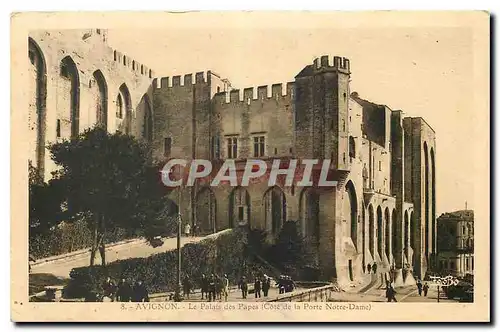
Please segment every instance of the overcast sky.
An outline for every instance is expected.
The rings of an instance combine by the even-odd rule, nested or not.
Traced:
[[[299,71],[316,57],[323,55],[340,55],[351,59],[351,91],[357,91],[362,98],[387,105],[394,110],[402,110],[406,115],[423,117],[437,133],[436,168],[437,214],[464,208],[467,200],[469,209],[474,207],[473,177],[467,176],[474,171],[474,117],[472,71],[473,63],[472,32],[466,28],[376,28],[350,27],[339,29],[251,29],[229,24],[215,27],[151,30],[109,30],[109,45],[152,68],[158,76],[180,75],[197,71],[212,70],[229,79],[235,88],[242,88],[291,81]]]

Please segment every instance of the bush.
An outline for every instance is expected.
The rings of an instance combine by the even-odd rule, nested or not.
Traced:
[[[177,279],[176,273],[177,269],[177,250],[174,250],[144,258],[135,258],[113,262],[104,267],[100,266],[75,268],[70,273],[70,280],[64,292],[64,298],[77,298],[88,297],[90,293],[99,292],[101,285],[107,276],[111,277],[115,282],[122,278],[127,278],[132,281],[143,279],[150,293],[170,292],[175,290]],[[199,288],[199,279],[202,273],[207,274],[215,273],[219,275],[226,273],[231,283],[235,283],[244,271],[244,251],[246,240],[246,233],[241,230],[232,230],[215,238],[206,239],[196,243],[186,244],[182,249],[182,273],[190,276],[195,288]]]
[[[29,241],[29,254],[38,259],[63,254],[91,247],[92,243],[92,234],[84,220],[71,223],[63,223],[51,230],[46,232],[31,234]],[[107,232],[105,240],[106,244],[112,243],[137,237],[141,234],[129,232],[123,229],[118,228],[113,231]]]

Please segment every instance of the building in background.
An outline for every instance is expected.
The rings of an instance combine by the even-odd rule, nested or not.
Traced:
[[[405,117],[403,111],[366,100],[350,89],[351,65],[350,60],[339,56],[324,56],[291,71],[295,81],[235,90],[228,80],[212,71],[168,77],[157,77],[150,68],[107,44],[107,30],[91,29],[86,30],[32,31],[27,41],[30,84],[27,93],[29,116],[30,159],[47,181],[54,166],[46,149],[47,143],[75,136],[96,123],[112,132],[119,130],[151,143],[156,161],[163,162],[171,158],[212,160],[213,165],[232,158],[239,168],[248,159],[259,158],[271,165],[274,160],[331,159],[332,180],[339,182],[336,188],[299,187],[295,181],[290,187],[279,180],[276,186],[269,188],[267,182],[253,183],[245,187],[208,186],[206,182],[198,181],[195,186],[182,188],[181,212],[184,220],[199,227],[201,234],[242,225],[267,230],[271,242],[287,219],[298,221],[302,232],[317,253],[316,260],[322,279],[336,279],[339,284],[348,286],[363,279],[365,267],[376,261],[381,272],[396,267],[395,284],[414,284],[413,275],[423,278],[428,270],[436,268],[436,209],[435,171],[436,145],[435,132],[422,117]],[[172,199],[176,202],[178,195],[174,191]]]
[[[438,256],[439,268],[441,272],[451,274],[462,278],[468,274],[474,275],[474,214],[473,210],[461,210],[442,214],[438,219]]]

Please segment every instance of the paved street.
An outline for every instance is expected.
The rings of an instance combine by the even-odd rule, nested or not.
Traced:
[[[154,248],[144,241],[140,240],[107,248],[106,253],[106,259],[107,263],[130,258],[145,257],[175,249],[177,245],[177,239],[175,238],[170,238],[164,239],[164,244],[160,247]],[[52,261],[32,266],[31,273],[50,273],[57,277],[69,278],[69,274],[72,268],[79,267],[88,266],[90,259],[90,251],[80,255]],[[198,242],[209,237],[216,236],[221,232],[205,237],[183,237],[181,241],[182,246],[188,243]],[[99,254],[96,254],[96,264],[100,264],[101,262]]]
[[[242,299],[242,292],[235,287],[230,290],[228,297],[228,302],[256,302],[267,301],[278,297],[279,293],[278,288],[271,288],[267,298],[264,298],[261,291],[261,298],[255,298],[255,294],[248,294],[246,299]],[[185,301],[194,302],[207,302],[201,299],[201,295],[198,291],[194,294],[191,294],[189,300],[185,299]],[[157,297],[151,299],[151,302],[162,302],[166,300],[166,297]],[[306,290],[303,288],[297,288],[296,291],[301,291]],[[220,300],[216,300],[215,302],[224,302],[224,299]]]

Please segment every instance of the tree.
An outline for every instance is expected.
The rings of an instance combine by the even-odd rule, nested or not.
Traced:
[[[45,183],[39,175],[38,169],[29,162],[29,216],[30,236],[46,232],[59,223],[64,218],[61,206],[64,200],[64,192],[61,187],[60,182],[56,179]]]
[[[305,240],[301,235],[298,229],[297,222],[293,221],[288,221],[284,223],[282,228],[277,237],[275,244],[270,247],[268,251],[268,259],[276,265],[288,273],[295,274],[311,263],[311,254]]]
[[[128,230],[146,229],[149,238],[153,238],[154,225],[165,224],[164,216],[170,214],[165,209],[164,199],[167,193],[160,180],[159,167],[153,166],[150,152],[147,145],[131,136],[120,133],[111,134],[97,126],[87,130],[75,138],[57,143],[50,146],[52,158],[60,168],[52,176],[64,187],[68,205],[68,214],[72,220],[85,220],[93,234],[93,238],[91,250],[90,265],[93,266],[97,250],[99,250],[103,266],[105,263],[105,239],[107,230],[118,227]]]

